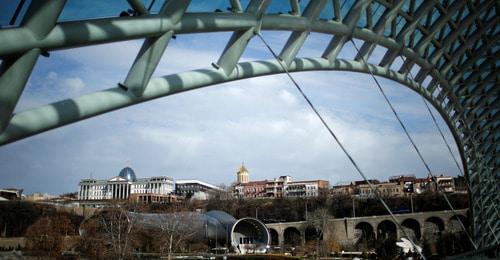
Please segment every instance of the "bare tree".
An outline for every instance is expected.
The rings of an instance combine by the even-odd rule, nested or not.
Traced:
[[[128,257],[131,253],[131,249],[132,231],[135,227],[136,221],[134,218],[131,218],[125,204],[115,203],[105,214],[100,215],[100,220],[101,228],[103,228],[104,234],[104,238],[110,246],[114,256],[119,259],[123,259]]]
[[[196,213],[187,212],[183,213],[176,213],[158,215],[159,221],[158,239],[160,252],[161,254],[168,253],[168,259],[171,259],[172,252],[185,250],[185,246],[195,238],[196,233],[203,229],[202,224],[195,216]]]
[[[307,222],[308,226],[312,226],[316,231],[317,252],[320,253],[321,241],[326,229],[328,228],[328,220],[332,217],[329,212],[327,208],[319,208],[309,214],[308,217]]]
[[[109,257],[116,259],[124,259],[129,257],[132,252],[132,242],[134,234],[133,229],[140,227],[136,223],[136,219],[131,217],[126,204],[114,202],[108,208],[84,223],[83,228],[83,233],[82,241],[86,251],[92,256]]]

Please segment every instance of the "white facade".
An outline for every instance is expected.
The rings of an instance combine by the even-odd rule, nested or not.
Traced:
[[[285,185],[284,192],[284,196],[287,197],[317,197],[319,194],[319,187],[318,183],[310,183],[306,182],[300,183],[290,183],[287,185]]]
[[[220,188],[215,186],[208,183],[197,180],[179,180],[175,182],[176,189],[176,193],[179,195],[190,198],[194,195],[198,193],[223,192],[222,191],[224,190]],[[204,196],[202,195],[200,194],[200,196]]]
[[[135,179],[135,173],[128,167],[121,171],[119,176],[114,177],[109,180],[84,179],[80,181],[78,197],[79,200],[99,200],[122,199],[128,199],[131,194],[149,194],[166,195],[174,193],[174,182],[172,178],[164,176],[147,178]]]

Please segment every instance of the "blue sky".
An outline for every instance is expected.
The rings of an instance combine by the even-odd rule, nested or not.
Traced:
[[[38,191],[56,194],[75,191],[79,180],[91,176],[106,179],[117,175],[120,169],[128,165],[134,169],[138,177],[165,175],[180,179],[195,178],[215,184],[229,184],[235,180],[235,173],[242,161],[248,167],[251,180],[268,179],[287,174],[297,180],[310,179],[327,179],[333,184],[361,179],[285,75],[275,75],[233,82],[182,93],[126,108],[31,137],[0,148],[0,187],[12,187],[23,188],[29,193]],[[366,174],[371,178],[385,179],[393,175],[405,174],[426,175],[425,169],[410,145],[370,76],[356,73],[323,71],[295,73],[294,77],[299,82]],[[52,52],[49,58],[40,57],[15,111],[21,111],[52,102],[112,87],[123,81],[142,43],[137,40]],[[435,174],[455,175],[458,171],[431,120],[420,97],[405,87],[386,79],[379,79],[405,122]],[[217,60],[231,33],[210,33],[201,35],[180,35],[170,43],[155,73],[159,76],[206,67]],[[312,33],[298,56],[305,57],[319,57],[330,40],[330,36]],[[253,38],[241,60],[272,59],[270,55],[258,38]],[[277,53],[290,33],[284,32],[264,32],[264,36]],[[352,58],[354,54],[352,46],[346,45],[339,58]],[[383,56],[383,48],[377,48],[370,60],[375,61]],[[439,120],[449,141],[454,144],[450,133],[440,117]]]

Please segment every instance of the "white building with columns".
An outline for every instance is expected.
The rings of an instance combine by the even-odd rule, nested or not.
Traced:
[[[119,175],[108,180],[82,179],[79,184],[78,200],[100,200],[123,199],[128,199],[131,195],[138,194],[168,195],[174,193],[174,181],[171,177],[163,176],[137,179],[133,170],[130,167],[126,167],[120,171]]]

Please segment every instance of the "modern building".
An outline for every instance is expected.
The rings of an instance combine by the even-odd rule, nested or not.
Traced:
[[[435,178],[438,186],[445,192],[447,193],[451,193],[455,192],[455,186],[453,177],[440,175]]]
[[[284,188],[285,184],[286,184],[292,181],[292,180],[291,176],[280,176],[279,178],[275,179],[272,181],[267,181],[266,184],[266,197],[271,197],[276,198],[283,197],[284,195]]]
[[[8,188],[6,189],[0,189],[0,201],[19,200],[21,200],[23,195],[22,196],[23,189]]]
[[[223,192],[224,190],[220,188],[205,182],[197,180],[176,180],[175,183],[175,193],[178,195],[189,199],[190,198],[196,195],[196,198],[204,199],[202,198],[208,198],[210,193],[219,192]]]
[[[119,175],[108,180],[84,179],[80,181],[79,185],[78,200],[106,200],[117,199],[122,200],[129,199],[131,196],[137,199],[138,195],[151,195],[168,196],[174,192],[174,181],[171,177],[163,176],[137,179],[134,171],[129,167],[125,167],[120,171]]]
[[[324,180],[310,180],[306,181],[301,181],[289,182],[285,184],[284,191],[284,197],[317,197],[322,194],[327,194],[329,187],[329,182]]]

